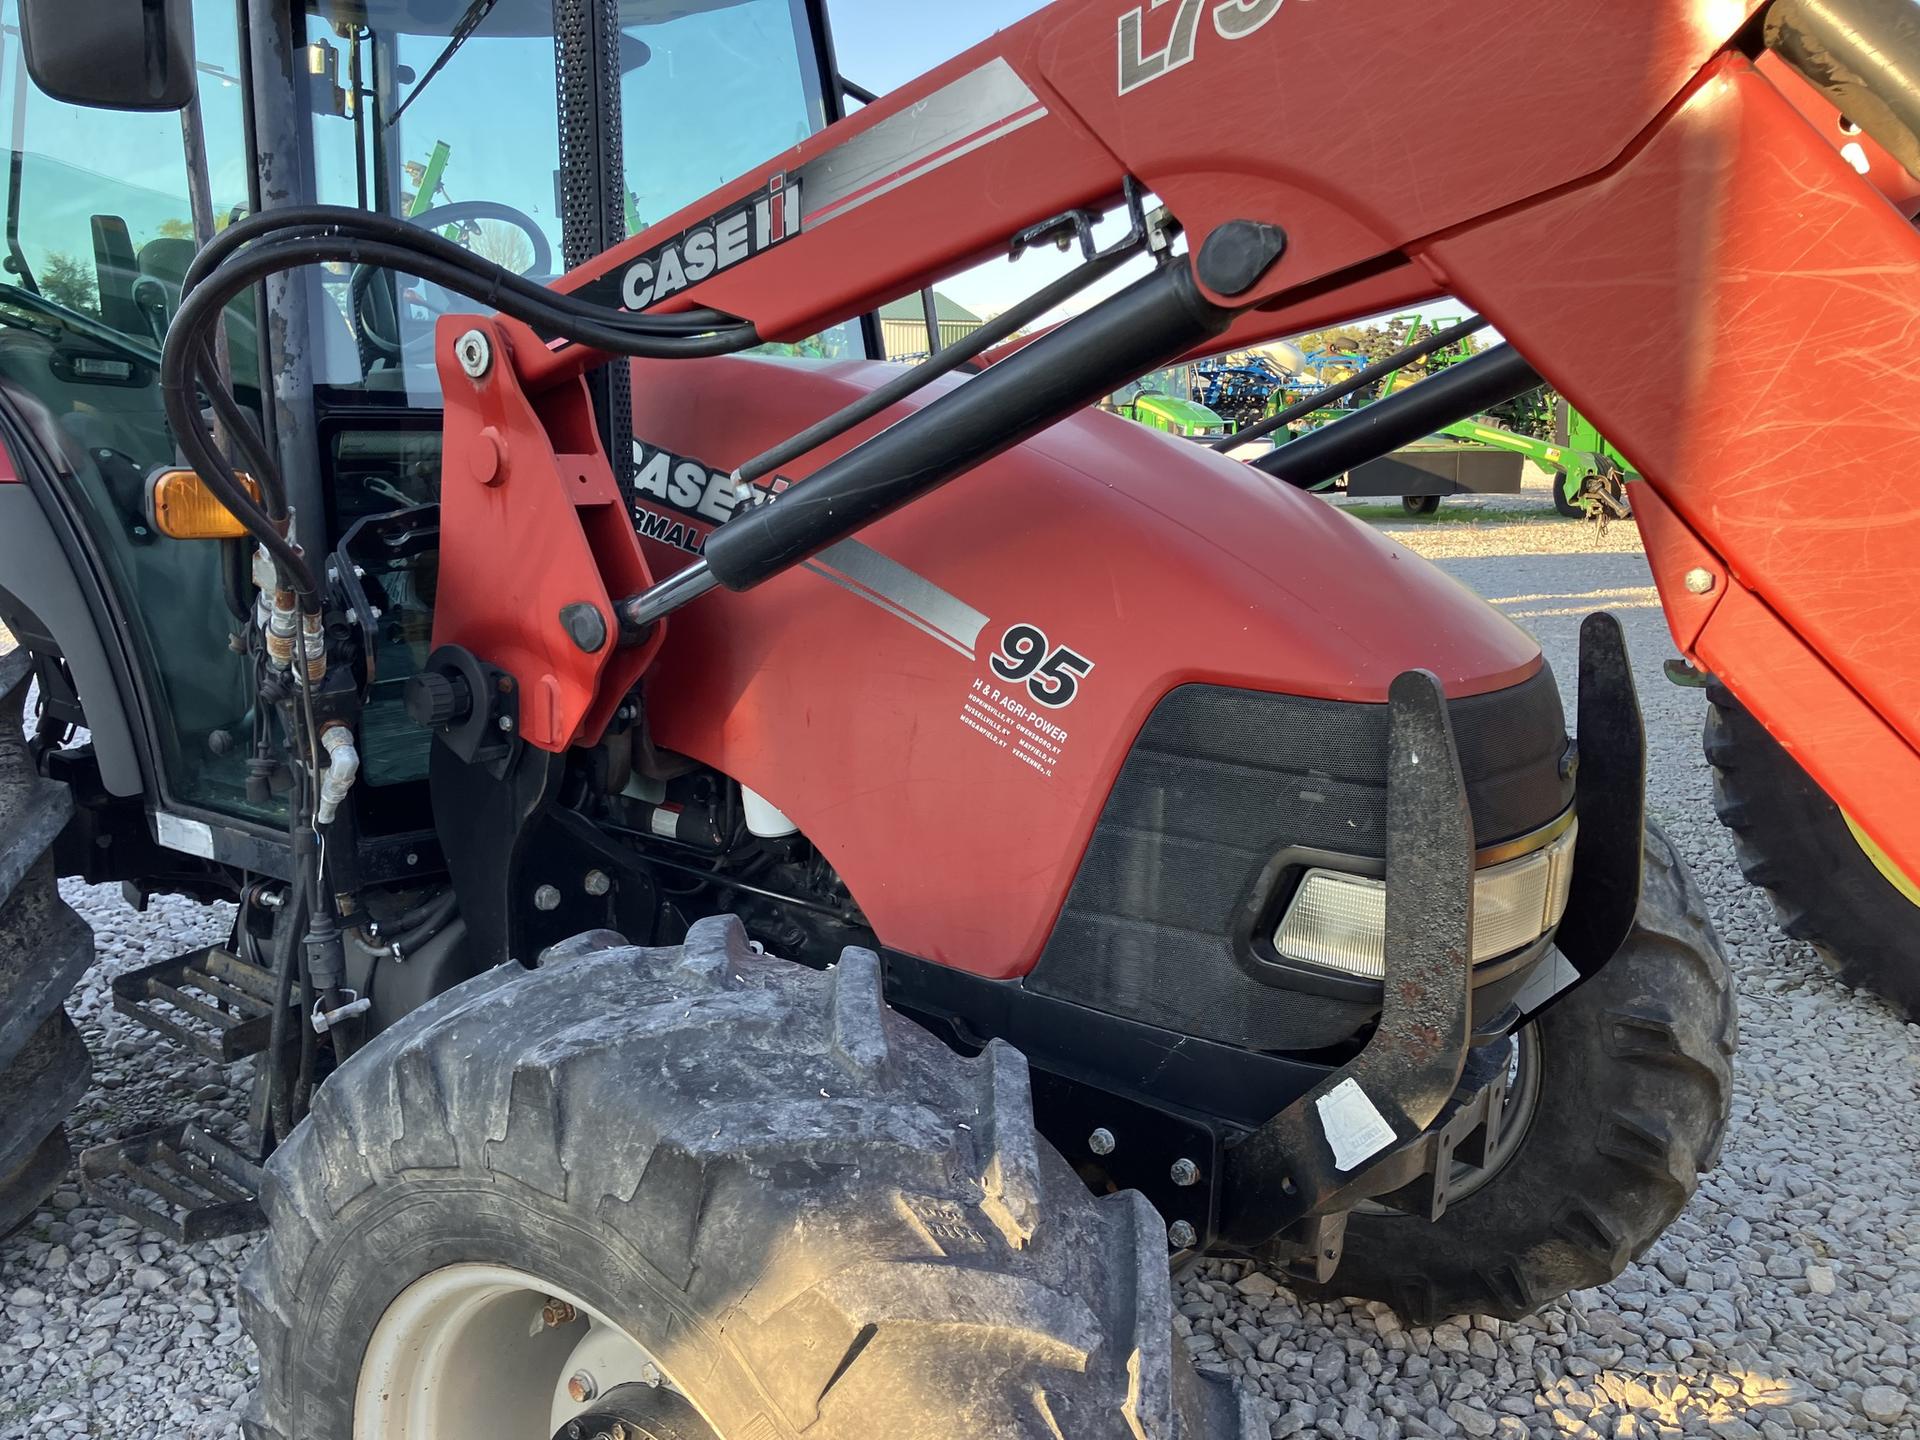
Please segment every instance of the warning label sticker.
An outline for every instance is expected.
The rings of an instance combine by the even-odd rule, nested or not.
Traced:
[[[1323,1131],[1332,1150],[1336,1170],[1352,1171],[1395,1141],[1395,1132],[1356,1079],[1348,1077],[1317,1098],[1316,1103]]]

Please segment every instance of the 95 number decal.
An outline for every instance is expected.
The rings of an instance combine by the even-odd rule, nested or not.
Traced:
[[[990,667],[999,678],[1011,682],[1024,682],[1031,697],[1040,704],[1055,709],[1069,705],[1078,693],[1081,678],[1094,669],[1094,662],[1068,647],[1054,646],[1039,627],[1021,622],[1006,630],[998,650],[989,657]]]

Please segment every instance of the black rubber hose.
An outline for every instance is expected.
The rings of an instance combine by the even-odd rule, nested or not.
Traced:
[[[458,897],[450,888],[443,896],[439,897],[423,916],[397,933],[383,937],[386,946],[397,954],[403,956],[410,953],[444,927],[453,917],[457,909]]]
[[[305,925],[306,865],[296,864],[294,877],[286,893],[273,940],[272,977],[275,997],[267,1053],[269,1069],[269,1109],[276,1138],[284,1140],[293,1129],[292,1098],[283,1066],[287,1024],[300,941]]]
[[[1297,419],[1333,404],[1391,373],[1485,327],[1487,322],[1481,315],[1474,314],[1368,366],[1346,380],[1284,408],[1256,425],[1207,443],[1209,448],[1225,451],[1265,436]]]
[[[706,308],[666,314],[615,312],[556,290],[487,261],[436,233],[400,219],[347,207],[312,205],[269,210],[228,226],[194,258],[182,280],[182,297],[191,293],[240,247],[268,236],[295,233],[361,237],[407,247],[469,271],[489,284],[585,319],[632,329],[637,333],[666,336],[696,334],[742,324],[738,319]],[[409,267],[386,267],[417,275]],[[465,288],[458,292],[477,299]]]
[[[223,264],[183,299],[162,357],[161,384],[169,419],[186,457],[218,497],[268,549],[308,606],[316,600],[319,586],[310,565],[273,522],[251,500],[220,456],[198,408],[197,359],[205,353],[205,338],[232,297],[266,275],[304,264],[336,259],[402,269],[476,299],[516,319],[611,353],[664,358],[690,358],[731,353],[759,342],[750,325],[702,336],[654,336],[556,311],[546,302],[551,293],[542,291],[538,300],[519,293],[498,294],[493,286],[479,284],[467,266],[444,262],[410,247],[332,234],[262,242]]]

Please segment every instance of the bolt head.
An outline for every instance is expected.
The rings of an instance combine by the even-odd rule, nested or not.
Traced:
[[[1185,1220],[1177,1220],[1168,1229],[1168,1240],[1174,1249],[1186,1249],[1197,1243],[1197,1234],[1193,1226]]]
[[[1713,572],[1703,567],[1696,567],[1687,572],[1684,582],[1688,591],[1697,595],[1707,595],[1715,589],[1717,582]]]
[[[596,869],[588,871],[582,883],[587,894],[596,898],[603,897],[609,893],[612,887],[611,879],[602,871]]]
[[[1116,1146],[1116,1140],[1111,1131],[1103,1127],[1094,1130],[1088,1138],[1088,1148],[1094,1155],[1103,1156],[1111,1154]]]
[[[1179,1158],[1170,1166],[1170,1177],[1175,1185],[1183,1187],[1191,1186],[1197,1183],[1200,1177],[1200,1170],[1195,1162],[1187,1158]]]
[[[577,1312],[574,1306],[563,1300],[550,1298],[543,1307],[542,1319],[546,1327],[551,1328],[572,1323],[577,1317]]]
[[[561,625],[577,648],[588,654],[596,653],[606,645],[609,635],[606,619],[597,607],[587,602],[577,602],[563,607],[559,616]]]
[[[597,1383],[591,1374],[583,1370],[573,1374],[566,1383],[569,1397],[576,1403],[586,1403],[596,1398],[598,1391]]]
[[[491,346],[485,334],[476,329],[465,332],[455,341],[455,353],[462,370],[471,378],[478,379],[486,374],[491,364]]]
[[[533,900],[536,909],[543,912],[550,912],[558,908],[562,898],[559,889],[551,885],[540,885],[534,893]]]
[[[512,732],[515,728],[513,719],[509,716],[501,715],[497,721],[497,728],[503,732]]]

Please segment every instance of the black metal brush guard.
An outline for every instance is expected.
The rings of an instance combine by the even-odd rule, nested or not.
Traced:
[[[1228,1141],[1217,1235],[1230,1246],[1254,1248],[1295,1226],[1305,1258],[1325,1280],[1338,1261],[1339,1235],[1321,1244],[1322,1222],[1365,1193],[1368,1172],[1419,1144],[1428,1148],[1414,1188],[1429,1219],[1445,1208],[1447,1167],[1457,1144],[1491,1145],[1502,1086],[1489,1086],[1441,1126],[1430,1130],[1455,1092],[1470,1045],[1474,837],[1443,690],[1429,671],[1399,675],[1390,690],[1389,787],[1386,857],[1386,969],[1381,1020],[1361,1052],[1249,1134]],[[1575,798],[1581,825],[1571,899],[1556,940],[1584,977],[1599,969],[1624,940],[1638,903],[1644,812],[1645,738],[1621,625],[1611,614],[1596,613],[1583,622],[1578,713],[1581,762]]]

